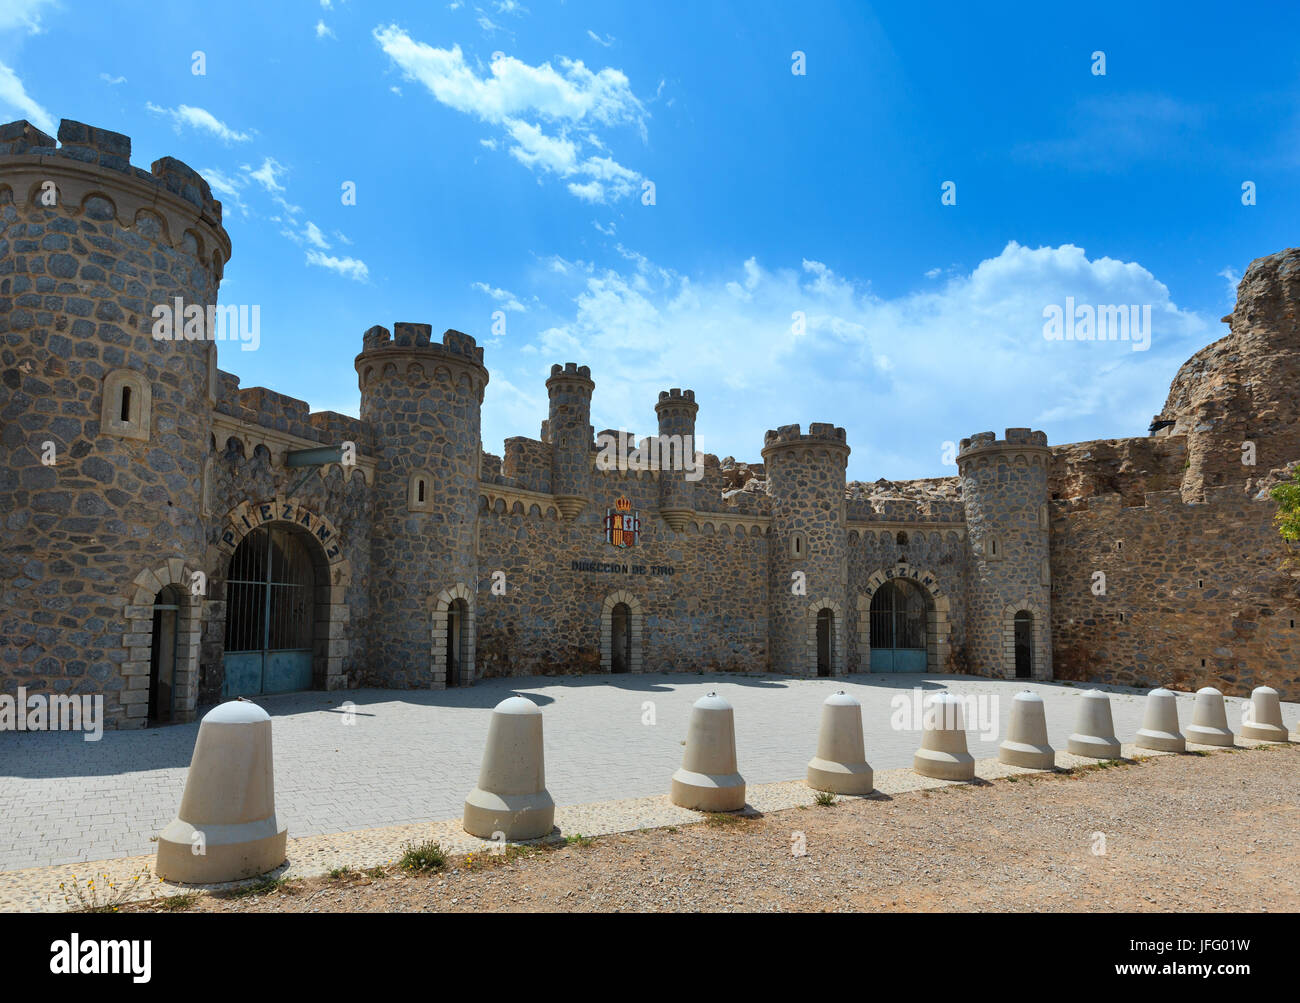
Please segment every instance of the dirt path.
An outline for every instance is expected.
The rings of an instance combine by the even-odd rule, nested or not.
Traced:
[[[691,826],[618,835],[502,859],[452,858],[441,872],[414,874],[399,870],[288,882],[272,890],[235,897],[200,896],[168,904],[191,911],[823,911],[827,910],[990,911],[1297,911],[1300,906],[1300,746],[1162,758],[1137,764],[900,795],[891,799],[842,801],[834,806],[794,809],[760,817],[715,819]]]

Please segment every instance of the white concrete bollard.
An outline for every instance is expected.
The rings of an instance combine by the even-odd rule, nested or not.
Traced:
[[[1093,689],[1082,692],[1077,716],[1075,732],[1068,737],[1067,750],[1070,754],[1101,759],[1121,759],[1121,744],[1115,733],[1108,695],[1101,691]]]
[[[1228,726],[1226,709],[1222,693],[1214,687],[1203,687],[1197,691],[1193,712],[1192,723],[1184,730],[1187,741],[1202,745],[1230,747],[1234,745],[1234,735]]]
[[[961,699],[954,695],[941,692],[926,701],[921,746],[914,756],[913,768],[916,773],[931,778],[955,781],[974,780],[974,760],[967,750]]]
[[[201,720],[177,818],[166,826],[157,839],[156,876],[168,881],[195,884],[227,882],[261,875],[278,867],[286,860],[287,827],[279,825],[275,815],[271,718],[260,706],[242,699],[219,704]]]
[[[1283,723],[1278,690],[1267,686],[1259,686],[1252,691],[1249,721],[1243,720],[1241,731],[1242,737],[1261,741],[1284,742],[1288,741],[1288,733]]]
[[[549,834],[553,827],[555,805],[545,785],[542,712],[532,701],[520,696],[512,696],[498,703],[493,709],[478,782],[465,801],[462,825],[466,832],[484,839],[525,840],[541,838]]]
[[[727,701],[712,692],[696,701],[692,708],[681,768],[672,775],[670,798],[672,803],[685,808],[709,812],[742,810],[745,804],[746,785],[744,779],[738,772],[736,753],[733,710]]]
[[[1143,726],[1137,733],[1135,743],[1138,747],[1164,752],[1184,752],[1186,744],[1184,736],[1180,732],[1175,694],[1166,688],[1160,687],[1149,691],[1144,717]]]
[[[1006,739],[999,745],[998,760],[1004,764],[1033,769],[1050,770],[1055,767],[1055,752],[1049,744],[1044,705],[1041,696],[1025,690],[1013,698]]]
[[[806,781],[812,789],[847,795],[868,794],[874,789],[874,777],[872,768],[865,760],[861,707],[858,700],[840,691],[826,698],[823,705],[818,740],[817,755],[808,763]]]

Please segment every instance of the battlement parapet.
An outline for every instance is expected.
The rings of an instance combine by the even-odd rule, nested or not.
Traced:
[[[698,412],[699,405],[696,403],[694,391],[689,389],[672,388],[671,390],[660,392],[655,407],[656,413],[662,416],[666,413],[681,412],[692,417]]]
[[[809,425],[808,433],[803,435],[800,424],[783,425],[774,430],[769,430],[765,433],[763,451],[765,456],[769,449],[791,446],[815,446],[819,445],[836,446],[848,449],[845,429],[829,423],[815,422]]]
[[[549,393],[553,397],[557,392],[568,393],[582,393],[589,397],[594,389],[595,384],[591,378],[590,367],[570,362],[562,366],[558,364],[552,365],[546,384]]]
[[[148,171],[130,164],[131,142],[129,136],[64,118],[60,124],[57,141],[24,119],[0,125],[0,188],[8,188],[16,205],[65,205],[94,219],[116,218],[123,227],[133,229],[144,237],[186,250],[215,265],[219,272],[232,253],[230,239],[222,224],[222,207],[201,175],[182,161],[167,156],[155,161]]]
[[[958,455],[985,449],[1000,448],[1016,449],[1021,448],[1048,448],[1046,433],[1026,428],[1007,428],[1004,434],[1004,438],[999,440],[994,432],[990,431],[976,433],[969,437],[961,440]]]
[[[432,325],[407,322],[394,322],[392,333],[381,325],[372,326],[363,335],[363,355],[371,352],[388,351],[419,351],[426,352],[435,357],[460,359],[473,365],[482,366],[484,357],[483,348],[476,345],[474,337],[452,329],[445,330],[441,343],[432,341]]]

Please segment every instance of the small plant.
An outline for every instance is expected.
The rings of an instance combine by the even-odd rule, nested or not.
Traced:
[[[141,879],[149,877],[146,870],[132,876],[130,881],[119,884],[111,879],[107,873],[101,873],[99,882],[93,877],[83,880],[72,874],[71,886],[61,881],[59,886],[66,903],[71,911],[94,913],[109,913],[119,911],[119,907],[131,898]]]
[[[835,806],[838,802],[836,797],[833,793],[825,791],[819,791],[815,797],[815,802],[818,806],[827,807]]]
[[[329,872],[329,877],[336,880],[349,876],[351,873],[351,868],[348,866],[342,866],[344,867],[331,869]]]
[[[226,895],[230,898],[241,898],[264,894],[269,894],[281,889],[285,886],[287,880],[282,877],[275,877],[265,876],[250,884],[233,890]]]
[[[747,817],[742,814],[729,812],[705,812],[705,824],[716,827],[727,826],[743,823]]]
[[[423,844],[407,844],[399,861],[399,865],[402,869],[419,872],[440,870],[446,865],[446,855],[438,843],[433,841],[425,841]]]
[[[365,874],[372,879],[381,879],[387,877],[387,871],[381,866],[377,866],[365,871]]]
[[[565,840],[568,845],[576,845],[583,848],[590,847],[595,842],[594,838],[578,834],[566,836]]]
[[[159,909],[165,911],[180,911],[190,908],[198,898],[198,893],[181,893],[155,900],[154,905]]]

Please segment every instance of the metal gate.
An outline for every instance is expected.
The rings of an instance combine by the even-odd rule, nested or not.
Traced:
[[[875,672],[924,672],[927,667],[927,626],[928,614],[926,598],[920,587],[909,581],[898,579],[885,582],[873,596],[870,609],[870,671]]]
[[[260,527],[246,535],[231,558],[227,583],[227,613],[224,670],[223,698],[309,689],[312,683],[312,652],[315,598],[314,578],[311,558],[304,540],[292,530],[278,527]]]

